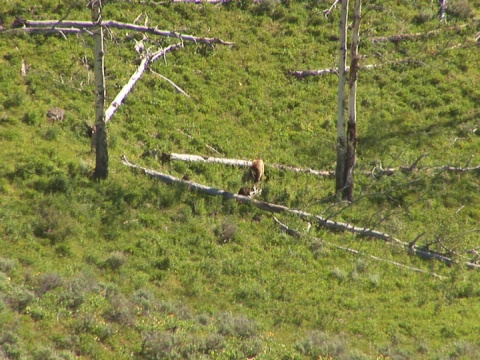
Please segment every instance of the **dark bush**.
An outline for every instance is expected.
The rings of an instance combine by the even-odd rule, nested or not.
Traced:
[[[110,254],[109,258],[105,261],[104,266],[112,270],[117,270],[121,268],[126,262],[126,257],[124,253],[123,252],[115,251]]]
[[[38,284],[38,295],[42,295],[58,287],[62,286],[63,282],[63,278],[59,275],[54,273],[43,274],[39,279]]]

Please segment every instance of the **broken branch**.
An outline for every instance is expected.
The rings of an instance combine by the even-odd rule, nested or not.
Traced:
[[[162,56],[167,52],[172,51],[183,46],[180,43],[178,44],[171,45],[154,53],[145,55],[141,61],[136,71],[132,75],[129,80],[123,87],[112,102],[108,108],[105,113],[105,121],[108,122],[113,116],[123,102],[127,95],[132,91],[133,87],[137,81],[141,78],[144,72],[152,61],[152,59],[157,59]]]

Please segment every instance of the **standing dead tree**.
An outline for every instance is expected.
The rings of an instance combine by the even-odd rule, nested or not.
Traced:
[[[96,155],[96,167],[93,175],[94,179],[104,179],[108,177],[108,156],[107,133],[106,125],[111,119],[125,98],[132,90],[134,85],[141,77],[150,64],[158,59],[167,52],[183,47],[185,41],[213,46],[217,44],[231,46],[235,43],[224,41],[218,38],[197,37],[172,31],[160,30],[156,27],[143,26],[115,21],[102,19],[102,0],[92,0],[89,4],[91,11],[92,21],[78,21],[66,20],[66,15],[60,20],[45,20],[41,21],[20,19],[16,21],[12,29],[2,29],[2,33],[8,31],[34,33],[48,33],[59,34],[65,38],[67,34],[85,33],[94,37],[94,66],[96,93],[95,110],[95,126],[90,127],[95,130],[91,142],[95,145]],[[145,49],[144,45],[137,42],[136,50],[142,55],[140,64],[127,83],[117,95],[105,112],[105,104],[106,91],[105,82],[105,67],[103,37],[104,28],[109,28],[133,31],[178,39],[182,42],[154,52]]]
[[[359,35],[361,15],[361,0],[355,0],[354,11],[354,19],[353,23],[351,47],[351,62],[349,76],[348,118],[347,125],[347,145],[346,162],[343,177],[344,175],[344,182],[343,198],[351,202],[353,201],[354,177],[354,169],[356,162],[357,133],[356,128],[356,101],[357,79],[357,75],[359,68],[359,63],[360,57],[358,53],[358,49],[360,40]]]
[[[102,5],[101,0],[93,0],[90,4],[92,11],[92,19],[94,42],[94,68],[96,93],[95,108],[95,130],[94,137],[96,153],[96,165],[93,177],[95,179],[106,179],[108,176],[108,165],[109,161],[108,154],[107,134],[105,114],[105,98],[106,94],[105,83],[104,40],[102,22]]]
[[[338,84],[337,119],[337,143],[336,148],[337,152],[336,173],[335,175],[336,181],[335,193],[339,196],[344,190],[346,186],[345,179],[345,168],[347,156],[347,146],[345,126],[345,95],[346,73],[347,38],[347,24],[349,0],[343,0],[341,14],[339,30],[340,28],[339,53],[338,75],[339,79]]]

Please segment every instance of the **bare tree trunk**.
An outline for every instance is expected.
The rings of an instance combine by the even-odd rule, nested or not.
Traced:
[[[342,0],[342,8],[340,26],[339,58],[339,63],[338,70],[339,74],[337,120],[337,153],[336,176],[336,194],[338,195],[345,188],[345,179],[344,177],[347,151],[347,146],[345,128],[345,118],[344,114],[346,74],[346,42],[347,36],[348,0]]]
[[[102,20],[102,0],[92,0],[91,4],[92,10],[92,21],[95,25],[94,36],[94,67],[96,90],[95,113],[96,166],[93,176],[94,179],[106,179],[108,176],[108,153],[107,136],[105,112],[105,83],[104,60],[104,44],[103,29],[101,24]]]
[[[356,98],[357,76],[359,65],[359,59],[358,50],[360,38],[359,39],[359,34],[361,15],[361,0],[355,0],[353,30],[351,48],[351,63],[349,77],[348,119],[347,128],[347,151],[344,178],[344,183],[343,198],[351,202],[353,201],[354,178],[354,169],[356,161],[356,147],[357,143],[356,126]]]

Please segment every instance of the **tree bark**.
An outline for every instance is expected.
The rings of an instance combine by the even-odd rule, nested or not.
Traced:
[[[347,137],[347,146],[346,163],[345,165],[343,198],[351,202],[353,201],[354,177],[354,169],[356,162],[356,148],[357,144],[356,123],[356,99],[357,77],[359,66],[359,59],[358,50],[360,38],[359,34],[361,15],[361,0],[355,0],[353,30],[351,48],[351,63],[349,75],[349,87],[348,110]]]
[[[348,0],[342,0],[342,7],[340,25],[339,57],[339,64],[338,68],[339,74],[338,95],[337,112],[337,153],[336,176],[336,189],[335,193],[339,196],[345,187],[345,176],[344,178],[347,150],[347,146],[345,128],[345,114],[344,116],[346,73],[346,42],[347,34]]]
[[[94,0],[91,2],[92,12],[92,22],[95,26],[94,29],[94,69],[96,90],[95,113],[96,168],[92,177],[97,180],[108,178],[109,165],[107,135],[105,112],[105,86],[104,41],[102,23],[102,5],[101,0]]]

